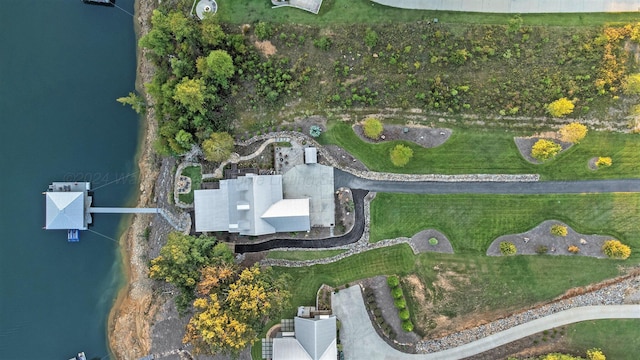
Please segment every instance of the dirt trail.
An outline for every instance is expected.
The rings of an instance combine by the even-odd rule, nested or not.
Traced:
[[[135,215],[130,227],[120,240],[123,261],[125,265],[125,273],[127,285],[121,290],[109,316],[108,335],[109,345],[116,359],[133,359],[141,357],[149,353],[151,344],[150,331],[151,322],[157,309],[153,302],[152,283],[148,277],[145,256],[147,252],[147,244],[142,235],[149,224],[149,215]],[[153,143],[156,137],[157,127],[153,110],[150,105],[144,120],[143,134],[140,141],[138,165],[140,172],[140,186],[137,207],[149,207],[153,201],[153,186],[158,173],[158,167],[154,163]],[[150,28],[150,19],[154,6],[154,2],[150,0],[137,0],[135,8],[136,20],[135,24],[138,37],[148,32]],[[139,91],[143,90],[142,84],[150,81],[154,71],[153,66],[146,59],[143,52],[138,51],[137,70],[138,74],[136,85]],[[147,104],[152,104],[152,99],[145,93]]]

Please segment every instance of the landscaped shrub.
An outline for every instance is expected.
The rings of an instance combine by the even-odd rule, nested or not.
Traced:
[[[606,357],[602,351],[598,348],[594,348],[587,350],[587,359],[590,360],[606,360]]]
[[[556,236],[560,236],[564,237],[567,236],[568,232],[568,230],[566,226],[556,224],[552,226],[550,230],[550,233]]]
[[[321,38],[314,40],[313,45],[314,43],[314,46],[320,49],[327,51],[330,47],[332,43],[331,39],[325,36],[321,37]]]
[[[403,296],[402,298],[396,299],[394,300],[394,304],[397,309],[405,309],[406,307],[406,301]]]
[[[544,245],[539,245],[536,249],[536,253],[541,255],[542,254],[546,254],[548,251],[548,247]]]
[[[377,32],[376,32],[370,28],[368,28],[365,33],[364,42],[367,47],[371,48],[375,47],[378,41],[378,36]]]
[[[576,122],[572,122],[561,127],[559,131],[562,141],[573,143],[579,143],[587,134],[588,130],[586,126],[582,124]]]
[[[618,240],[612,240],[608,240],[603,244],[602,251],[606,255],[610,258],[621,259],[626,259],[630,256],[631,252],[630,247],[622,243]]]
[[[438,244],[438,240],[437,239],[432,237],[433,238],[431,238],[428,240],[429,244],[434,246]]]
[[[310,135],[315,138],[319,137],[321,135],[322,129],[317,125],[312,125],[310,128]]]
[[[568,251],[574,254],[576,254],[580,251],[579,247],[575,246],[576,245],[572,245],[568,247]]]
[[[561,150],[561,146],[552,141],[544,139],[540,139],[532,146],[531,156],[536,159],[542,161],[549,159],[555,156]]]
[[[636,95],[640,94],[640,74],[633,74],[628,76],[625,80],[624,85],[624,92],[629,95]]]
[[[500,247],[500,251],[502,255],[512,255],[516,253],[517,251],[516,246],[511,242],[501,242],[499,246]]]
[[[388,284],[390,288],[394,288],[398,286],[399,284],[399,278],[396,276],[391,276],[387,277],[387,284]]]
[[[607,167],[612,165],[612,161],[611,157],[598,157],[598,158],[595,164],[598,167],[603,166]]]
[[[403,293],[401,287],[396,287],[391,290],[391,295],[392,295],[394,299],[398,299],[402,297],[403,295]]]
[[[362,125],[365,136],[373,140],[378,139],[381,134],[383,130],[383,126],[381,122],[377,119],[373,118],[367,118]]]
[[[373,312],[376,317],[380,317],[382,316],[382,312],[381,309],[378,308],[373,311]]]
[[[273,30],[270,24],[265,22],[260,22],[255,25],[255,26],[254,32],[259,41],[260,40],[265,40],[271,37],[273,33]]]
[[[402,326],[403,330],[407,332],[409,332],[413,331],[414,327],[413,323],[409,320],[405,320],[407,321],[403,321]]]
[[[395,166],[402,167],[406,165],[413,156],[413,150],[407,146],[403,145],[397,145],[390,151],[390,157],[391,161]]]
[[[404,321],[407,320],[409,320],[410,316],[410,314],[408,310],[406,309],[401,309],[399,313],[399,318]]]
[[[568,99],[563,97],[551,103],[547,106],[547,110],[551,115],[555,117],[559,117],[570,114],[574,108],[574,104]]]

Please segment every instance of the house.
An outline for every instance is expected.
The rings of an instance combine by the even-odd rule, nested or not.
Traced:
[[[312,318],[295,317],[293,331],[282,331],[277,337],[272,340],[272,360],[337,360],[336,317],[329,315],[320,315]]]
[[[50,230],[86,230],[92,221],[89,211],[92,199],[93,198],[87,194],[91,184],[87,182],[54,182],[49,187],[49,191],[43,193],[45,196],[46,217],[45,218],[45,229]]]
[[[234,179],[221,180],[219,189],[194,190],[195,228],[197,232],[220,231],[226,231],[243,235],[255,236],[280,232],[310,231],[310,221],[309,198],[303,198],[283,199],[282,175],[262,175],[249,174]]]

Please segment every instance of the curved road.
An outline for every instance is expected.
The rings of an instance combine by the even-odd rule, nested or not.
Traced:
[[[430,354],[409,354],[403,353],[391,347],[381,339],[373,328],[365,307],[359,286],[353,286],[332,295],[332,303],[335,315],[340,319],[341,323],[340,333],[346,359],[420,360],[450,360],[461,359],[481,353],[542,331],[577,322],[602,319],[624,319],[629,318],[640,319],[640,305],[615,305],[578,307],[563,311],[522,324],[461,346]]]
[[[342,170],[334,169],[334,181],[335,187],[347,187],[353,189],[364,189],[369,191],[425,194],[458,194],[463,193],[486,194],[556,194],[579,193],[603,193],[626,192],[640,192],[640,179],[585,180],[581,181],[550,181],[528,182],[448,182],[371,180],[358,177]]]

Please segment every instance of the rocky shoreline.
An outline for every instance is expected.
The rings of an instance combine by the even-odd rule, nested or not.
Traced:
[[[158,307],[153,300],[153,285],[147,274],[146,258],[148,251],[143,235],[149,223],[149,215],[135,215],[128,229],[121,237],[120,242],[126,283],[119,293],[116,301],[109,315],[108,328],[108,341],[111,352],[116,359],[133,359],[141,357],[149,353],[151,347],[150,326]],[[138,152],[139,188],[137,207],[147,207],[155,202],[152,195],[154,185],[158,172],[153,147],[157,132],[157,125],[153,108],[149,106],[143,120]],[[151,14],[156,5],[150,0],[136,0],[134,23],[137,39],[149,31]],[[138,50],[136,87],[140,93],[144,95],[148,105],[153,103],[151,97],[143,91],[143,84],[149,82],[153,75],[153,66],[146,58],[144,50]]]

